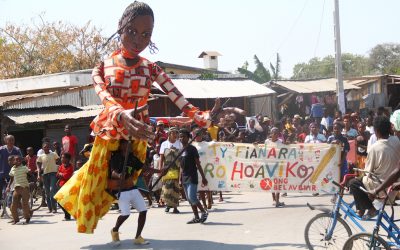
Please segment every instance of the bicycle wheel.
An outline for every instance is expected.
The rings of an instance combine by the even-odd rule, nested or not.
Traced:
[[[355,234],[348,239],[345,243],[343,249],[346,250],[371,249],[375,250],[384,249],[390,250],[391,248],[387,242],[381,237],[377,235],[373,235],[372,233],[368,233],[362,232],[363,233],[359,233]]]
[[[33,192],[31,194],[31,198],[30,196],[31,202],[31,209],[32,211],[36,211],[42,206],[43,202],[43,194],[42,196],[43,189],[41,187],[37,186]]]
[[[304,234],[306,243],[309,249],[342,249],[346,240],[350,237],[352,233],[350,228],[348,224],[341,218],[337,216],[337,222],[331,237],[327,237],[328,232],[331,228],[333,222],[333,218],[330,214],[324,213],[320,213],[315,216],[307,223]]]
[[[12,218],[11,207],[11,200],[12,202],[11,194],[7,193],[2,201],[0,214],[1,218],[11,219]]]

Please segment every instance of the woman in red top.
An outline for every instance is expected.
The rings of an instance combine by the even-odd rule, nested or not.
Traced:
[[[72,176],[74,171],[73,167],[70,162],[71,158],[71,154],[66,152],[62,154],[61,159],[62,164],[59,167],[58,171],[56,175],[59,180],[58,181],[58,187],[62,187]],[[67,221],[71,219],[71,215],[61,206],[60,206],[63,211],[65,215],[65,220]]]

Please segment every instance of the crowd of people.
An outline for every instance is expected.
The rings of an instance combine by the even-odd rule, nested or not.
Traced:
[[[22,224],[28,224],[34,211],[30,209],[29,200],[32,191],[40,185],[44,191],[42,194],[41,207],[47,207],[49,213],[57,213],[58,205],[53,197],[59,188],[65,184],[72,175],[75,169],[81,165],[81,160],[75,161],[77,154],[77,137],[71,134],[71,129],[69,125],[65,125],[65,136],[61,138],[62,145],[55,140],[52,144],[47,137],[42,139],[42,147],[35,153],[33,147],[27,147],[25,151],[15,146],[15,139],[13,135],[9,134],[4,137],[4,145],[0,147],[0,189],[7,191],[4,193],[10,193],[12,198],[8,205],[11,206],[12,220],[13,225],[19,223],[18,209],[23,210],[23,216],[25,220]],[[70,220],[71,216],[61,207],[65,214],[65,219]]]
[[[373,144],[382,139],[382,131],[374,127],[374,120],[379,127],[382,121],[388,121],[387,113],[383,108],[376,113],[370,112],[367,117],[360,117],[356,112],[343,115],[338,111],[333,118],[325,112],[323,117],[302,117],[296,114],[291,117],[284,117],[278,121],[274,121],[266,116],[247,117],[245,126],[238,126],[237,114],[231,112],[221,117],[206,130],[190,123],[171,126],[160,120],[153,124],[154,139],[147,146],[146,160],[137,185],[138,189],[149,201],[150,206],[155,201],[155,207],[165,207],[165,212],[180,213],[178,208],[180,199],[187,199],[193,207],[194,217],[189,223],[205,222],[208,215],[207,210],[212,209],[213,197],[213,191],[198,191],[192,184],[197,185],[197,171],[201,174],[204,186],[207,182],[199,161],[198,152],[191,147],[180,161],[173,162],[180,150],[188,144],[189,138],[195,137],[195,141],[214,141],[244,143],[286,144],[301,143],[339,143],[342,149],[341,162],[341,177],[351,169],[346,160],[346,154],[350,151],[349,140],[354,140],[357,154],[357,161],[353,164],[360,168],[364,168],[369,151]],[[7,187],[14,195],[15,200],[22,204],[19,206],[25,209],[29,195],[29,183],[39,183],[43,186],[45,191],[42,205],[47,207],[50,213],[57,213],[57,208],[61,208],[65,214],[65,220],[70,220],[71,216],[62,206],[58,206],[53,197],[59,188],[65,184],[72,175],[90,156],[91,146],[89,142],[78,154],[76,136],[72,135],[70,125],[65,125],[65,135],[61,140],[61,145],[57,142],[50,143],[49,138],[43,138],[42,148],[35,154],[33,147],[27,147],[25,157],[19,148],[14,145],[16,139],[11,135],[5,136],[5,145],[0,148],[0,153],[2,161],[2,186],[7,185],[5,180],[11,178]],[[388,131],[384,130],[383,135],[396,146],[398,142],[397,131],[391,126]],[[286,204],[281,202],[279,193],[273,193],[273,206],[282,207]],[[29,223],[32,212],[24,210],[25,223]],[[19,222],[18,216],[13,213],[13,223]],[[149,197],[149,185],[152,189],[153,197]],[[27,172],[27,180],[20,177]],[[222,192],[220,192],[220,201],[223,201]],[[185,170],[184,166],[190,166],[190,170]],[[197,209],[202,213],[201,217],[197,214]],[[187,175],[181,176],[185,171],[189,171]],[[114,204],[113,208],[118,208],[118,204]],[[163,169],[168,166],[168,171]],[[201,202],[197,199],[198,194]]]
[[[0,188],[12,193],[12,224],[19,224],[18,208],[22,209],[26,224],[30,222],[32,213],[27,203],[31,183],[39,183],[44,186],[43,205],[47,207],[49,213],[57,213],[59,206],[64,212],[65,220],[76,218],[78,233],[93,233],[98,221],[112,206],[121,210],[115,225],[111,230],[112,242],[119,244],[119,228],[129,218],[131,205],[139,212],[137,230],[134,243],[140,245],[148,244],[141,234],[146,222],[147,210],[143,196],[152,204],[153,198],[149,194],[153,193],[157,207],[164,207],[166,213],[179,213],[180,200],[185,199],[189,202],[194,215],[187,224],[203,223],[207,220],[213,203],[212,190],[198,192],[199,173],[202,185],[207,185],[208,181],[202,169],[197,148],[189,144],[189,137],[197,141],[216,141],[238,143],[277,144],[310,143],[333,143],[341,145],[341,176],[351,170],[346,156],[350,149],[349,140],[354,140],[357,152],[356,166],[375,173],[386,180],[383,184],[390,185],[400,174],[400,168],[396,168],[400,149],[399,134],[400,113],[389,121],[388,111],[383,108],[362,117],[356,112],[330,114],[321,107],[308,118],[296,114],[275,120],[266,116],[246,117],[246,126],[239,126],[238,115],[242,119],[245,112],[237,108],[221,108],[218,100],[212,111],[201,111],[188,102],[161,68],[139,55],[148,46],[152,52],[158,49],[151,40],[154,23],[154,13],[147,4],[136,1],[126,8],[118,24],[119,49],[94,68],[92,76],[95,90],[105,108],[90,124],[95,138],[78,153],[77,145],[78,139],[73,135],[69,125],[65,125],[65,135],[61,140],[61,145],[57,142],[52,143],[44,137],[42,147],[36,154],[31,146],[27,148],[25,158],[20,148],[15,146],[15,138],[11,135],[5,136],[5,145],[0,148]],[[180,110],[195,123],[170,126],[160,120],[150,126],[147,104],[152,82],[156,82]],[[359,215],[369,218],[375,215],[367,194],[355,191],[354,186],[365,186],[372,197],[386,186],[379,186],[366,177],[352,181],[352,189]],[[284,206],[279,193],[272,193],[273,206],[280,208]],[[221,191],[218,200],[223,201]],[[118,204],[112,204],[117,198]]]

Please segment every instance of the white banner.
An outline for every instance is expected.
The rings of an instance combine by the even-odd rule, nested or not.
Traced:
[[[256,145],[252,144],[221,142],[202,142],[193,144],[198,150],[202,167],[209,184],[205,187],[201,187],[201,178],[199,174],[199,190],[208,190],[225,191],[223,190],[237,191],[241,190],[246,191],[288,192],[307,192],[311,193],[318,192],[323,192],[331,193],[335,192],[336,188],[331,181],[334,180],[338,182],[340,174],[340,169],[339,165],[341,148],[337,145],[333,144],[294,144],[277,146],[260,144]]]

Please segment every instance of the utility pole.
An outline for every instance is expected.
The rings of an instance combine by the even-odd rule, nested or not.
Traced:
[[[346,108],[345,103],[345,99],[343,81],[343,76],[341,60],[341,47],[340,32],[339,11],[339,0],[334,0],[334,20],[335,28],[334,26],[335,36],[335,72],[337,88],[337,93],[338,107],[342,114],[345,114]]]

